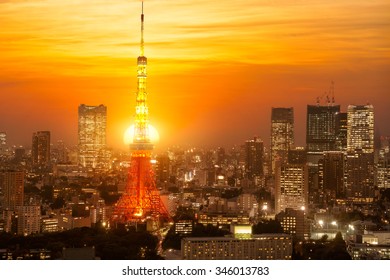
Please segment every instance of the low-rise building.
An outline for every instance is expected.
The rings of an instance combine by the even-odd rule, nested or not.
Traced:
[[[183,238],[181,246],[182,259],[191,260],[254,260],[258,259],[269,260],[275,259],[282,260],[289,260],[292,256],[292,239],[290,235],[284,234],[264,234],[252,235],[252,231],[251,226],[248,225],[236,227],[235,225],[232,236],[220,237],[193,237]]]
[[[364,231],[364,234],[356,234],[351,237],[347,241],[347,249],[353,260],[372,259],[370,260],[390,259],[390,231]]]

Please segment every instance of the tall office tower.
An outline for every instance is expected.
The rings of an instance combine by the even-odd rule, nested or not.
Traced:
[[[9,170],[7,171],[0,171],[0,188],[2,191],[3,195],[2,208],[8,210],[15,211],[18,206],[23,206],[24,198],[24,171],[19,171]]]
[[[91,168],[95,168],[100,167],[105,164],[107,160],[106,151],[106,133],[107,111],[107,107],[103,105],[95,106],[90,106],[82,104],[78,108],[78,138],[79,160],[79,164],[84,167]]]
[[[7,139],[6,135],[6,132],[0,132],[0,144],[1,146],[6,145],[6,137]]]
[[[33,133],[32,140],[32,162],[33,166],[38,166],[42,167],[49,166],[50,162],[50,131],[40,131]]]
[[[345,180],[345,186],[346,196],[350,201],[358,203],[364,203],[373,201],[374,193],[374,153],[366,153],[361,150],[356,150],[353,152],[349,152],[346,157]]]
[[[340,111],[340,105],[329,105],[325,106],[315,105],[307,105],[307,119],[306,136],[307,152],[319,152],[335,150],[336,135],[336,122],[337,116]]]
[[[170,161],[169,156],[165,154],[162,154],[157,156],[156,161],[156,184],[159,189],[166,189],[169,187],[170,173],[171,175],[170,168]]]
[[[347,136],[347,148],[348,152],[354,152],[356,149],[361,150],[365,153],[370,153],[374,152],[374,109],[372,105],[361,105],[355,106],[350,104],[348,107]]]
[[[52,161],[58,163],[64,163],[68,161],[68,159],[67,150],[63,141],[62,140],[58,140],[55,146],[53,147],[52,152]]]
[[[217,165],[221,165],[225,163],[226,155],[225,149],[222,147],[218,147],[216,151],[215,150],[216,156],[216,163]]]
[[[328,152],[324,152],[323,157],[319,162],[319,192],[320,194],[322,207],[325,208],[334,204],[337,199],[345,199],[344,178],[345,156],[344,152],[338,151],[330,151]]]
[[[336,115],[336,150],[341,151],[346,151],[347,149],[347,129],[348,131],[347,118],[348,114],[344,112],[343,112]]]
[[[293,148],[294,144],[294,112],[293,108],[272,108],[271,115],[271,159],[272,169],[274,172],[275,166],[275,161],[277,160],[281,161],[282,164],[287,162],[287,154],[288,150]]]
[[[379,156],[378,162],[376,170],[376,185],[377,185],[379,189],[386,189],[390,188],[390,153],[388,152],[386,153],[381,153]]]
[[[263,176],[263,164],[264,148],[263,141],[256,137],[252,140],[249,140],[245,142],[245,160],[246,172],[248,176],[249,179],[258,179]]]
[[[282,165],[277,162],[275,169],[275,213],[277,214],[286,209],[286,208],[290,208],[298,210],[307,208],[308,190],[308,170],[306,164],[286,164]]]
[[[4,154],[6,150],[6,142],[7,144],[6,137],[7,139],[6,135],[6,132],[0,132],[0,155]]]
[[[0,151],[3,150],[6,145],[7,141],[6,142],[7,137],[6,132],[0,132]]]
[[[146,73],[147,59],[144,55],[144,25],[143,2],[142,3],[141,26],[141,32],[140,55],[137,60],[137,70],[138,88],[136,98],[136,105],[135,124],[125,133],[130,136],[131,161],[128,175],[128,179],[124,194],[120,198],[116,204],[112,218],[112,222],[123,223],[141,222],[149,219],[149,229],[155,230],[163,223],[171,220],[170,216],[160,197],[159,192],[156,187],[153,169],[151,162],[151,155],[153,148],[152,138],[153,136],[153,128],[149,122],[149,115],[147,102],[146,81],[147,75]]]

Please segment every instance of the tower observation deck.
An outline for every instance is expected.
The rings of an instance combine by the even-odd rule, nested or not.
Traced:
[[[151,161],[151,155],[153,148],[153,144],[151,140],[151,127],[149,121],[149,112],[147,102],[146,82],[147,76],[147,59],[144,54],[144,22],[143,3],[142,1],[141,28],[140,55],[137,59],[137,77],[138,83],[136,97],[135,120],[132,133],[132,140],[129,145],[131,152],[131,159],[125,191],[116,204],[114,209],[112,218],[113,222],[121,223],[142,222],[150,220],[157,224],[166,221],[170,221],[170,217],[166,208],[162,202],[159,192],[155,184],[155,178]]]

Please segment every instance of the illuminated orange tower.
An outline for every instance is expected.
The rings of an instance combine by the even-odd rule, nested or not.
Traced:
[[[141,32],[140,55],[137,60],[137,73],[138,85],[136,97],[136,105],[135,124],[131,128],[131,141],[130,145],[131,155],[131,161],[129,170],[127,183],[124,194],[119,199],[114,209],[113,217],[113,221],[122,223],[137,222],[142,222],[150,219],[155,222],[169,221],[170,217],[161,199],[155,184],[155,178],[151,162],[151,154],[153,149],[153,145],[151,139],[151,127],[149,123],[149,117],[147,101],[146,82],[147,75],[146,73],[147,59],[144,55],[144,25],[143,2],[142,3],[141,26]]]

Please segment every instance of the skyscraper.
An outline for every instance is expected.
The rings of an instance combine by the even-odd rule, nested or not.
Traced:
[[[337,199],[341,199],[345,198],[344,177],[345,160],[345,156],[344,152],[340,151],[330,151],[328,152],[324,152],[323,157],[319,162],[319,188],[318,192],[320,193],[321,201],[322,206],[325,207],[333,204]]]
[[[336,118],[340,111],[340,105],[329,105],[325,106],[315,105],[307,105],[307,119],[306,136],[307,152],[319,152],[335,150],[336,135]]]
[[[84,167],[91,168],[95,168],[105,164],[107,159],[106,154],[106,131],[107,113],[107,109],[105,105],[92,106],[81,104],[78,109],[78,137],[79,159],[79,164]]]
[[[33,132],[32,141],[32,162],[33,166],[45,167],[49,166],[50,162],[50,131],[39,131],[34,133]]]
[[[347,147],[347,129],[348,131],[347,118],[348,114],[345,112],[341,112],[336,115],[336,150],[341,151],[346,151]]]
[[[347,135],[347,148],[348,152],[352,152],[357,149],[361,149],[365,153],[370,153],[374,152],[374,109],[372,105],[349,105],[348,108]]]
[[[278,161],[275,168],[275,213],[277,214],[283,211],[287,208],[290,208],[298,210],[307,208],[308,192],[308,170],[306,164],[287,164],[281,165]]]
[[[170,172],[170,160],[168,155],[165,154],[161,154],[157,156],[156,161],[156,180],[157,186],[161,189],[165,189],[169,186]]]
[[[0,132],[0,146],[5,146],[6,144],[6,132]]]
[[[390,153],[384,153],[379,155],[378,164],[377,163],[376,174],[376,181],[377,179],[376,185],[377,185],[379,189],[386,189],[390,188]]]
[[[375,174],[374,165],[374,111],[372,105],[348,105],[347,132],[347,149],[346,166],[345,185],[346,195],[349,200],[355,203],[365,203],[372,202],[374,195]]]
[[[0,132],[0,155],[5,151],[6,147],[6,142],[7,144],[6,137],[7,139],[6,135],[6,132]]]
[[[275,167],[275,161],[279,160],[283,163],[287,163],[287,154],[289,149],[293,148],[294,144],[294,112],[293,108],[272,108],[271,117],[271,155],[272,171]]]
[[[8,171],[0,171],[0,188],[3,194],[3,198],[2,205],[3,209],[8,210],[15,211],[18,206],[23,206],[24,198],[24,172],[22,171],[6,170]]]
[[[374,153],[366,153],[358,149],[353,152],[348,152],[346,159],[346,166],[345,187],[346,195],[349,200],[355,203],[368,203],[373,201],[374,195]]]
[[[245,142],[245,160],[246,172],[248,176],[249,179],[256,179],[256,177],[260,177],[263,176],[263,164],[264,148],[263,141],[256,137],[252,140],[249,140]]]

